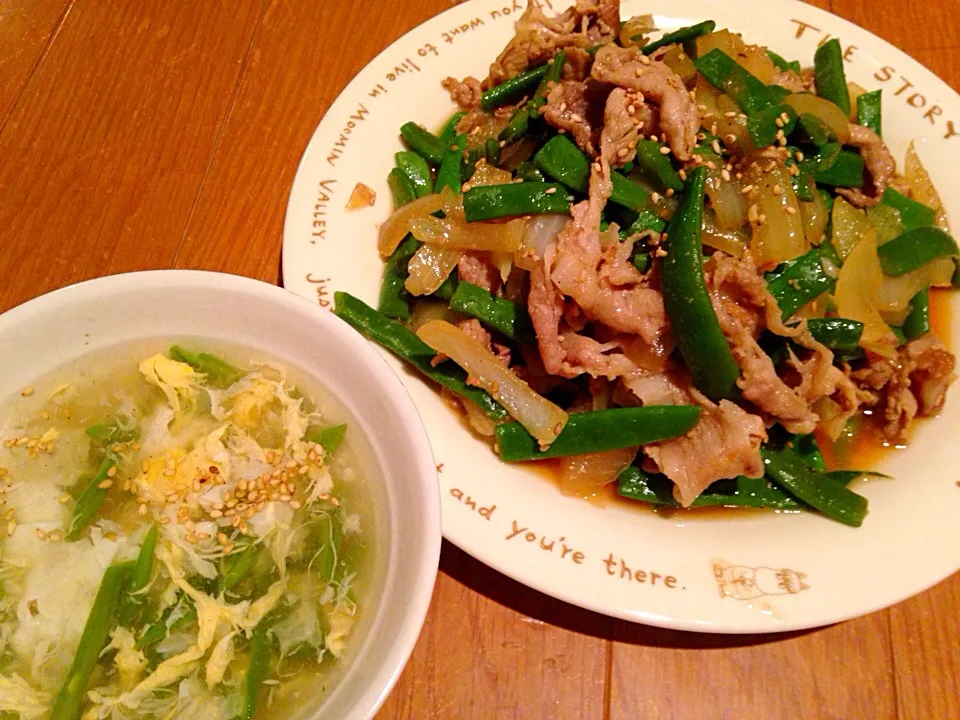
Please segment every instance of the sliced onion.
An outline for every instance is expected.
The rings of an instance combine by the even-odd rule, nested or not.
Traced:
[[[469,185],[474,186],[498,185],[511,183],[513,179],[511,172],[504,170],[489,164],[484,160],[480,160],[476,165],[475,170],[469,180]]]
[[[558,234],[566,225],[569,219],[567,216],[556,214],[542,214],[533,216],[527,223],[523,241],[523,252],[518,253],[517,264],[529,270],[543,257],[547,247],[556,240]]]
[[[492,251],[513,253],[521,248],[526,222],[522,219],[516,219],[506,223],[484,222],[465,223],[447,218],[442,219],[429,216],[414,219],[409,222],[409,231],[418,241],[438,247],[465,250]]]
[[[886,357],[893,357],[896,353],[897,340],[880,314],[876,301],[884,280],[876,248],[875,231],[862,237],[849,254],[841,268],[836,287],[835,298],[838,316],[863,322],[864,328],[860,341],[861,347]]]
[[[389,257],[407,234],[409,221],[416,218],[429,216],[441,209],[442,203],[441,195],[431,194],[417,199],[399,208],[381,225],[378,240],[378,249],[382,257]]]
[[[453,322],[455,319],[455,315],[446,302],[430,298],[423,298],[413,302],[411,308],[411,317],[409,325],[414,331],[431,320],[443,320]]]
[[[832,230],[831,241],[841,260],[845,260],[864,236],[869,235],[876,237],[876,229],[867,217],[863,210],[856,208],[842,197],[836,197],[832,212]]]
[[[952,258],[939,258],[911,272],[896,277],[884,276],[877,298],[877,306],[884,312],[893,313],[907,309],[912,299],[919,291],[932,286],[947,286],[951,284],[954,265]]]
[[[615,481],[620,473],[633,462],[638,448],[628,448],[609,451],[573,456],[564,459],[560,485],[563,494],[588,499],[595,496],[602,487]]]
[[[504,406],[508,413],[539,441],[541,447],[549,446],[561,432],[569,416],[564,410],[535,392],[497,357],[454,325],[443,321],[432,321],[421,327],[416,333],[424,342],[436,351],[448,357],[467,372],[472,382],[485,390]]]
[[[748,247],[749,237],[741,226],[734,229],[721,229],[714,213],[708,209],[704,214],[701,236],[703,244],[736,257],[742,256]]]
[[[701,57],[714,49],[721,49],[729,58],[735,58],[739,51],[743,49],[745,44],[742,38],[732,33],[726,29],[723,29],[701,36],[696,39],[696,43],[697,57]]]
[[[824,237],[825,230],[830,219],[830,213],[822,194],[815,189],[812,201],[799,201],[801,217],[808,243],[812,245],[819,245]],[[815,187],[811,180],[811,187]]]
[[[712,170],[708,170],[705,192],[716,215],[716,226],[721,229],[729,230],[742,228],[747,223],[747,201],[741,192],[742,184],[734,178],[725,181],[722,175],[723,167],[717,167]]]
[[[783,102],[791,106],[798,114],[811,113],[824,122],[831,130],[841,144],[848,143],[850,136],[848,119],[837,105],[824,98],[807,93],[795,93],[786,97]]]
[[[619,35],[620,44],[624,47],[642,47],[647,41],[646,35],[656,29],[652,15],[648,14],[646,15],[634,16],[625,21],[621,27]]]
[[[413,295],[418,296],[431,294],[439,288],[455,268],[462,254],[460,250],[442,248],[424,244],[414,255],[408,263],[408,276],[405,282],[405,289]]]
[[[937,227],[949,233],[950,228],[943,204],[929,174],[920,160],[913,141],[911,141],[905,154],[904,173],[913,195],[914,199],[927,205],[937,211],[936,222]]]
[[[809,247],[799,212],[799,204],[790,182],[790,177],[783,166],[777,165],[766,173],[755,163],[748,172],[747,177],[757,189],[756,202],[759,216],[763,216],[763,222],[753,222],[752,248],[758,265],[762,267],[781,263],[794,258],[806,251]]]

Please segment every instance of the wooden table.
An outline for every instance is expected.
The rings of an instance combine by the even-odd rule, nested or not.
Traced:
[[[300,154],[325,110],[352,76],[386,45],[450,4],[450,0],[404,0],[359,3],[327,0],[3,0],[0,17],[0,311],[58,287],[99,275],[151,268],[205,268],[278,282],[284,208]],[[768,720],[775,718],[954,720],[960,717],[960,574],[894,608],[833,627],[786,636],[730,637],[675,633],[628,624],[566,606],[497,575],[452,546],[445,545],[431,612],[413,657],[381,714],[382,718],[672,718]],[[860,24],[908,52],[960,90],[960,4],[955,0],[819,0],[816,4]]]

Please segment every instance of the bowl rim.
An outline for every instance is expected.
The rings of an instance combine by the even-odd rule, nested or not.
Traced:
[[[411,465],[416,474],[415,488],[420,496],[423,522],[406,530],[418,533],[425,550],[418,559],[414,573],[407,573],[414,592],[405,599],[402,612],[407,617],[399,625],[396,640],[386,653],[365,660],[375,662],[376,670],[368,675],[368,682],[351,709],[349,718],[372,718],[393,689],[414,649],[430,606],[439,566],[441,543],[441,493],[431,445],[418,411],[396,373],[372,344],[330,312],[282,287],[241,275],[200,270],[164,269],[127,272],[101,276],[60,287],[28,300],[0,313],[0,336],[43,319],[67,304],[145,291],[188,289],[231,292],[245,295],[253,301],[273,305],[319,326],[350,354],[362,358],[364,366],[374,375],[386,402],[398,416],[410,451]],[[322,696],[321,704],[305,711],[305,717],[318,718],[324,703],[335,694],[345,677]],[[379,603],[370,630],[379,623],[387,609]],[[368,640],[364,639],[358,647],[356,655],[361,655]],[[388,553],[388,575],[396,555]],[[343,673],[350,673],[349,663]]]

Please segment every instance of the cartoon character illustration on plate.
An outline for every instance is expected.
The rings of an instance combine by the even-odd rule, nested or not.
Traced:
[[[728,565],[714,561],[713,568],[721,598],[730,597],[741,600],[750,600],[766,595],[793,595],[810,588],[805,582],[806,574],[785,568],[754,567]]]

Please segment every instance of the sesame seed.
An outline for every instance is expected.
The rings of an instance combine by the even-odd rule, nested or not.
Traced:
[[[256,512],[254,508],[250,507],[245,511],[244,516],[247,519],[252,519]]]
[[[639,58],[640,62],[645,65],[650,65],[651,63],[651,59],[647,56],[642,54]]]
[[[723,180],[727,181],[731,181],[731,176],[729,170],[725,169],[724,168],[721,172],[721,176]]]
[[[751,222],[756,222],[758,218],[758,207],[755,203],[749,207],[748,212],[748,220]]]
[[[708,161],[707,160],[706,165],[710,170],[715,170],[716,168],[716,164],[712,161]]]
[[[289,502],[293,499],[292,498],[289,494],[284,493],[279,496],[280,501],[283,502]]]
[[[235,548],[235,544],[231,542],[226,544],[224,548],[224,552],[228,554],[232,552]]]
[[[761,225],[765,223],[767,218],[765,214],[759,214],[757,221]]]
[[[706,112],[708,108],[707,107],[706,105],[702,104],[698,104],[697,109],[702,112]]]
[[[113,484],[112,480],[107,479],[100,482],[97,486],[100,489],[106,489],[110,488]]]
[[[47,537],[49,541],[56,542],[60,542],[62,539],[62,533],[58,531],[51,531]]]
[[[237,506],[238,502],[236,499],[231,498],[230,500],[226,502],[226,507],[231,509]]]
[[[655,254],[658,257],[666,257],[668,253],[665,249],[661,247],[657,247]]]
[[[681,179],[681,180],[686,181],[687,179],[687,174],[685,169],[681,168],[678,172],[678,174]]]
[[[218,542],[222,544],[226,544],[228,541],[228,537],[225,533],[221,532],[218,532],[216,537],[217,537]]]
[[[159,519],[158,522],[161,525],[166,525],[170,523],[170,518],[165,516]]]
[[[804,158],[804,154],[800,151],[797,151],[794,156],[797,162],[803,162]]]
[[[197,534],[197,539],[202,540],[208,539],[211,537],[210,533],[202,532]]]
[[[209,516],[213,518],[219,518],[223,516],[223,512],[218,510],[213,510],[209,511]]]
[[[650,197],[651,197],[651,201],[656,204],[660,201],[661,197],[659,193],[655,192],[653,192]]]
[[[721,150],[719,142],[717,139],[714,139],[711,144],[711,146],[714,152],[718,155],[720,155],[722,151]]]
[[[302,506],[302,504],[297,500],[291,500],[289,504],[291,508],[295,510],[299,510]]]
[[[64,504],[70,500],[71,496],[69,493],[66,493],[61,496],[60,495],[59,502],[60,504]]]
[[[551,187],[547,189],[546,189],[544,193],[548,195],[556,193],[556,187]]]
[[[114,466],[111,466],[107,473],[107,477],[112,478],[117,474],[117,468],[114,464]]]
[[[41,540],[45,540],[47,536],[46,532],[39,528],[36,528],[35,533],[36,531],[36,536]]]
[[[779,117],[775,119],[775,125],[779,128],[783,128],[784,126],[784,121],[780,118]]]
[[[570,118],[573,122],[578,123],[583,121],[583,119],[580,115],[576,113],[572,113],[570,117]]]
[[[726,134],[724,137],[724,141],[730,144],[732,144],[737,142],[737,136],[733,134]]]
[[[786,209],[787,214],[791,215],[795,215],[797,212],[796,208],[792,206],[788,206]]]
[[[117,533],[112,531],[104,532],[104,539],[108,540],[112,542],[116,541],[117,537]]]
[[[234,516],[232,519],[231,525],[235,528],[239,527],[241,520],[242,519],[238,516]]]
[[[168,469],[163,472],[163,476],[167,477],[171,477],[175,475],[175,470],[171,468],[169,469]]]
[[[774,194],[779,195],[783,193],[782,187],[778,184],[774,184],[774,185],[772,189]]]
[[[191,544],[196,544],[198,540],[198,536],[193,533],[187,533],[185,537],[185,540]]]
[[[130,479],[126,479],[123,484],[122,489],[125,491],[130,491],[132,484]]]
[[[20,394],[24,397],[31,396],[34,392],[34,387],[28,386],[22,389]]]
[[[567,107],[567,103],[562,101],[559,107],[559,113],[560,111],[562,113],[566,111]]]
[[[674,189],[672,188],[668,188],[665,192],[665,196],[668,197],[672,197],[675,193]]]
[[[659,149],[660,154],[665,155],[669,155],[671,151],[669,147],[664,146]]]
[[[194,532],[196,528],[196,527],[195,523],[191,520],[189,520],[184,524],[188,532]]]
[[[145,503],[141,503],[137,511],[140,516],[145,516],[147,513],[147,506]]]
[[[16,529],[17,525],[16,521],[11,520],[7,526],[7,535],[12,536]]]
[[[754,190],[754,185],[750,184],[745,186],[741,189],[741,194],[747,195],[748,194]]]

